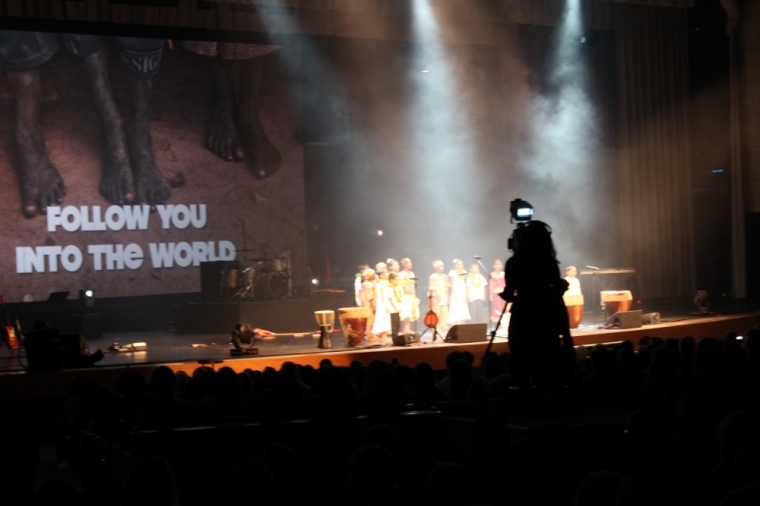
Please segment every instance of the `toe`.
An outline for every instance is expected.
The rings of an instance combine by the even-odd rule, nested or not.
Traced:
[[[35,217],[38,213],[38,209],[34,202],[28,201],[23,204],[23,213],[26,218],[31,218]]]

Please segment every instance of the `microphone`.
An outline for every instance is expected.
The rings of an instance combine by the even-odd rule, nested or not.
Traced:
[[[584,267],[586,267],[586,268],[594,270],[600,270],[600,268],[598,267],[588,265]]]
[[[474,258],[477,260],[481,260],[482,258],[481,256],[473,255],[473,259]]]
[[[420,278],[415,277],[411,277],[407,279],[414,280],[415,280],[415,281],[419,279]]]

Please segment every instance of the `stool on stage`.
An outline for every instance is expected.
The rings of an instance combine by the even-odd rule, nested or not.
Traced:
[[[606,309],[607,317],[611,316],[616,313],[630,311],[632,303],[632,295],[630,291],[601,291],[601,303]]]
[[[360,307],[351,307],[347,308],[338,308],[339,320],[344,335],[347,341],[348,347],[356,347],[360,345],[364,339],[367,331],[368,322],[372,314],[368,308]]]
[[[564,295],[563,297],[569,319],[570,329],[577,329],[581,322],[583,316],[584,304],[584,299],[583,295]]]

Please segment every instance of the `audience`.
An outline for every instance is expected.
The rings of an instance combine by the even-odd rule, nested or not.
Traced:
[[[509,354],[489,354],[480,369],[472,354],[452,351],[442,372],[423,362],[412,368],[395,361],[354,362],[341,368],[325,358],[317,369],[290,362],[260,371],[199,367],[190,375],[162,366],[153,371],[147,384],[139,373],[127,370],[111,386],[78,380],[56,413],[58,463],[70,461],[89,444],[83,437],[99,438],[127,451],[134,431],[255,422],[271,428],[264,431],[251,424],[250,438],[263,438],[258,451],[228,463],[217,494],[227,504],[336,504],[340,505],[473,504],[572,504],[577,506],[659,504],[735,505],[760,503],[760,415],[756,401],[759,389],[760,335],[755,328],[742,339],[734,332],[721,339],[643,337],[636,347],[632,341],[581,350],[574,379],[555,393],[519,387],[510,372]],[[124,454],[133,465],[123,481],[114,473],[113,497],[102,500],[103,487],[91,485],[93,465],[71,466],[72,473],[37,483],[40,454],[30,440],[9,438],[1,447],[13,459],[0,459],[0,504],[100,503],[153,505],[204,504],[204,498],[182,495],[187,465],[215,477],[221,474],[199,455],[195,462],[177,462],[157,447],[152,449],[160,456]],[[597,413],[625,413],[628,419],[623,433],[611,438],[618,450],[589,449],[587,455],[580,444],[603,436],[581,431],[567,415],[574,411],[593,421]],[[712,418],[690,415],[687,401],[696,397],[722,399]],[[417,434],[398,421],[420,409],[449,416],[430,418]],[[426,455],[414,454],[410,442],[423,438],[438,441],[438,448]],[[565,404],[554,402],[555,410],[541,411],[541,423],[530,408],[558,395],[566,399]],[[231,439],[214,450],[223,454],[237,444]],[[333,426],[348,428],[345,435],[327,429]],[[742,401],[730,411],[730,398]],[[171,446],[171,431],[166,433],[166,447]]]

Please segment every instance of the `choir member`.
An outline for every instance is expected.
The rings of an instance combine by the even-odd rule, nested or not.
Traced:
[[[488,311],[486,299],[486,290],[487,282],[480,270],[480,266],[476,263],[471,265],[467,279],[467,298],[471,319],[471,323],[487,323],[488,317]]]
[[[438,317],[437,331],[445,335],[448,329],[449,295],[450,279],[444,272],[445,269],[444,264],[441,260],[437,260],[432,263],[435,271],[429,278],[429,292],[431,296],[431,303],[432,309]]]
[[[411,323],[416,322],[419,318],[419,300],[416,295],[416,277],[412,269],[412,262],[409,258],[405,258],[400,261],[402,269],[399,275],[404,292],[404,300],[405,310],[401,313],[404,329],[404,334],[411,334]]]
[[[471,318],[468,306],[467,297],[467,272],[464,268],[463,260],[456,259],[454,262],[454,267],[449,273],[450,284],[451,290],[449,306],[449,313],[447,321],[448,325],[464,324]]]

